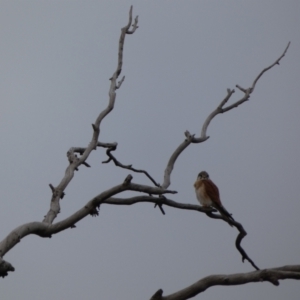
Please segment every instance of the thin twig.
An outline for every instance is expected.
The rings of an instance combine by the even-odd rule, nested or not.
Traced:
[[[114,147],[108,147],[108,150],[107,148],[106,153],[109,158],[101,163],[108,163],[111,161],[113,161],[115,165],[121,168],[127,169],[137,173],[142,173],[146,175],[151,181],[154,185],[158,187],[160,186],[148,172],[144,170],[138,169],[133,168],[132,165],[125,165],[121,163],[115,158],[111,152],[116,150],[116,146]]]

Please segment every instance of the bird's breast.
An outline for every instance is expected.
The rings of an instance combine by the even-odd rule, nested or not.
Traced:
[[[207,194],[205,190],[205,186],[201,180],[197,180],[194,185],[196,194],[196,196],[198,200],[202,206],[212,206],[212,204],[213,204],[211,200]]]

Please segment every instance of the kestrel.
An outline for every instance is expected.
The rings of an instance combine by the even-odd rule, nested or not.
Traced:
[[[206,171],[201,171],[198,176],[196,181],[194,184],[196,195],[198,200],[202,206],[207,207],[211,206],[217,209],[226,221],[234,221],[233,217],[231,215],[225,208],[222,204],[220,198],[219,191],[218,187],[214,184],[212,180],[210,180],[209,175]],[[228,225],[232,226],[230,223]]]

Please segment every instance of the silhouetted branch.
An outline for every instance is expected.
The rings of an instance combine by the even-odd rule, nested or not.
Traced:
[[[225,220],[221,215],[212,213],[213,212],[208,212],[206,213],[208,217],[216,219],[221,219],[226,222],[227,222],[236,227],[239,232],[239,233],[237,236],[235,244],[237,249],[240,253],[242,256],[242,261],[243,263],[246,259],[256,270],[260,270],[259,269],[253,261],[248,255],[244,249],[242,248],[241,243],[242,239],[247,235],[247,233],[241,223],[240,223],[235,220]]]
[[[3,278],[7,276],[9,271],[10,272],[15,271],[14,267],[8,262],[7,262],[0,257],[0,277],[4,277]]]
[[[108,163],[111,161],[113,161],[116,166],[126,169],[130,170],[137,173],[142,173],[146,175],[151,181],[154,185],[158,187],[160,186],[154,179],[147,171],[133,168],[132,165],[125,165],[121,163],[115,158],[111,152],[116,150],[117,146],[117,144],[114,145],[110,147],[105,147],[107,148],[106,153],[109,158],[101,163]]]
[[[159,197],[147,196],[137,196],[129,198],[109,198],[102,202],[103,204],[120,205],[132,205],[138,203],[153,203],[161,208],[163,204],[164,205],[175,208],[179,209],[188,210],[192,210],[204,213],[211,218],[218,219],[222,220],[227,223],[228,221],[219,214],[214,214],[217,210],[211,207],[205,207],[197,205],[181,203],[175,201],[167,198],[163,195]],[[256,270],[260,270],[253,261],[247,254],[245,250],[241,246],[241,241],[247,234],[247,233],[240,222],[230,220],[229,223],[235,227],[236,227],[239,232],[237,236],[235,244],[237,249],[242,256],[242,261],[247,260]]]

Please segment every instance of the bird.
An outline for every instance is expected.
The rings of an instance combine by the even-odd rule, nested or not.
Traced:
[[[234,221],[233,217],[232,216],[225,208],[222,204],[221,200],[220,199],[219,189],[209,177],[209,175],[206,171],[202,171],[198,174],[196,182],[194,184],[197,199],[202,206],[205,207],[209,207],[211,206],[217,209],[221,215],[228,223],[231,227],[230,221]]]

